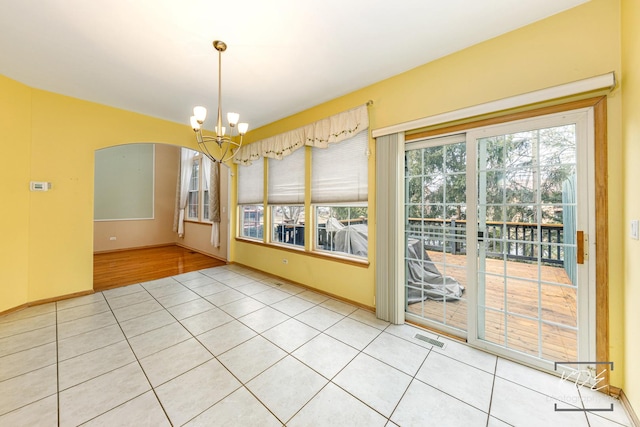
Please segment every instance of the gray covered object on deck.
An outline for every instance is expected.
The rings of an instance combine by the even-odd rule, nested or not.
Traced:
[[[461,298],[464,288],[457,280],[449,276],[443,276],[431,260],[423,245],[423,241],[419,239],[409,239],[407,246],[407,252],[406,256],[408,260],[406,272],[407,294],[407,303],[411,304],[430,299],[442,301],[447,300],[457,300]],[[347,226],[332,226],[336,229],[334,238],[335,250],[359,256],[367,257],[368,248],[367,244],[368,236],[368,226],[363,224]]]
[[[461,298],[464,288],[457,280],[449,276],[443,276],[431,260],[423,245],[423,241],[418,239],[409,239],[407,247],[407,257],[409,260],[406,271],[407,293],[407,304],[413,304],[427,299],[440,300],[457,300]]]

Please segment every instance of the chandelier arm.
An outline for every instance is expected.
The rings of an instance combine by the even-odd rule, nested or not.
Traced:
[[[200,144],[203,142],[203,141],[205,137],[201,132],[201,131],[197,130],[199,131],[194,132],[196,133],[196,139],[199,145]]]
[[[218,141],[218,137],[216,136],[202,135],[201,139],[206,142],[216,142]]]
[[[199,144],[199,145],[201,148],[203,154],[207,157],[213,162],[220,162],[220,160],[216,159],[209,151],[205,144]]]

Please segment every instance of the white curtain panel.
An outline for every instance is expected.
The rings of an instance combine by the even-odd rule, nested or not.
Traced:
[[[179,208],[178,231],[179,238],[184,236],[184,227],[185,211],[188,199],[188,192],[193,166],[193,160],[196,154],[196,151],[185,148],[181,148],[181,162],[180,185]]]
[[[209,161],[210,165],[209,178],[209,217],[212,223],[211,228],[211,245],[216,248],[220,248],[220,220],[221,222],[220,213],[220,162],[213,162]]]

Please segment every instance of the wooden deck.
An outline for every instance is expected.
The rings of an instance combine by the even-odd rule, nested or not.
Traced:
[[[486,269],[485,324],[485,340],[552,361],[569,361],[577,359],[577,332],[571,329],[543,323],[521,317],[519,315],[572,327],[577,326],[577,311],[576,290],[568,287],[548,285],[541,285],[539,292],[537,283],[526,280],[537,280],[538,265],[513,261],[506,262],[506,272],[508,276],[522,278],[523,280],[508,279],[506,298],[504,281],[505,265],[502,260],[487,259]],[[465,291],[462,300],[445,302],[428,300],[410,305],[407,310],[422,317],[440,322],[459,329],[466,330],[467,324],[467,304]],[[428,251],[429,255],[442,274],[453,277],[466,287],[466,256],[446,254]],[[542,266],[540,272],[542,281],[563,284],[571,283],[562,267]],[[508,327],[505,342],[505,298],[507,307],[506,323]],[[445,274],[443,271],[442,262],[446,258],[447,267]]]

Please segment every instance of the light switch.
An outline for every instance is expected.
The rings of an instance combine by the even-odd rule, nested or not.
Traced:
[[[639,220],[632,220],[631,222],[631,226],[630,235],[632,239],[638,240],[639,238]]]
[[[50,182],[45,182],[31,181],[30,184],[30,190],[33,191],[46,191],[51,190],[52,186]]]

